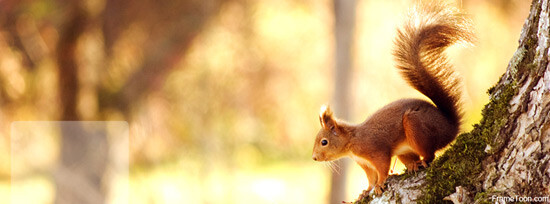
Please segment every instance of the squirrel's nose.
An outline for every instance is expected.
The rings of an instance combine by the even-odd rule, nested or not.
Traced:
[[[312,159],[315,161],[317,161],[317,157],[314,155],[313,154]]]

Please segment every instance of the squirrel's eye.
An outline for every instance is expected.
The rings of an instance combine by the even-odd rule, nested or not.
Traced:
[[[321,145],[323,146],[326,146],[328,144],[328,140],[324,139],[321,141]]]

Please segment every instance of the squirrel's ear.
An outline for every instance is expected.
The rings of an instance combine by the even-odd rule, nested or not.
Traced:
[[[323,105],[320,110],[320,114],[319,117],[321,125],[324,129],[330,130],[334,128],[335,124],[335,122],[332,116],[332,113],[329,106],[325,105]]]

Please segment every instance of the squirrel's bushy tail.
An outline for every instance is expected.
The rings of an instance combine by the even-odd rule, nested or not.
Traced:
[[[448,117],[450,121],[458,126],[461,122],[462,114],[460,107],[460,82],[443,52],[449,46],[459,41],[472,42],[474,37],[470,27],[471,23],[467,18],[453,7],[443,5],[439,2],[425,2],[418,5],[411,13],[403,28],[398,30],[396,41],[395,40],[396,48],[393,54],[396,59],[397,67],[401,71],[402,75],[410,85],[431,99],[436,106]]]

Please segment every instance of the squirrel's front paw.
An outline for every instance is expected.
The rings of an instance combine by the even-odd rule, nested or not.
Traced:
[[[369,196],[369,193],[372,188],[368,188],[370,189],[364,190],[363,191],[359,196],[356,201],[360,201]]]
[[[359,196],[354,203],[360,201],[361,201],[366,198],[370,196],[370,193],[373,188],[372,186],[367,189],[368,190],[363,190],[361,194]],[[374,192],[376,196],[380,196],[383,192],[384,191],[384,187],[379,185],[375,185],[374,190]],[[347,202],[342,202],[345,203]]]
[[[419,166],[417,162],[413,162],[411,163],[406,165],[407,173],[413,173],[418,171],[419,170]]]
[[[376,185],[374,189],[376,197],[377,196],[379,196],[383,193],[384,187],[380,185]]]

